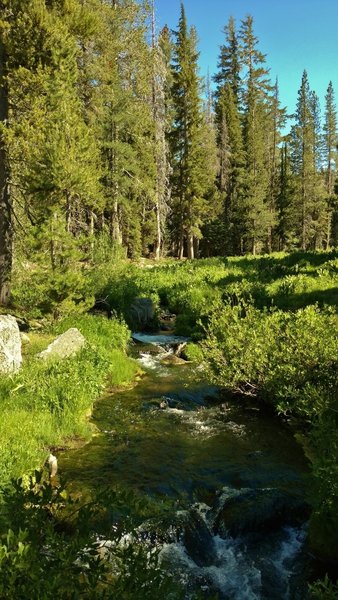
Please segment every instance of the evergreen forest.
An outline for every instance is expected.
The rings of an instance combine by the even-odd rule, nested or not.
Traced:
[[[210,382],[244,401],[253,400],[294,428],[309,465],[307,552],[320,561],[318,572],[310,574],[306,600],[336,600],[338,592],[334,574],[338,563],[338,328],[338,121],[334,87],[329,79],[323,107],[305,69],[300,80],[295,113],[291,115],[281,103],[278,80],[272,81],[267,56],[262,53],[251,14],[238,23],[225,9],[223,36],[216,72],[202,78],[199,69],[198,31],[189,25],[183,2],[175,31],[157,25],[155,0],[0,0],[0,315],[14,315],[30,337],[20,372],[0,378],[0,600],[30,598],[149,600],[161,597],[174,600],[216,600],[217,595],[185,590],[172,574],[163,572],[157,552],[139,544],[109,547],[109,561],[98,559],[88,527],[114,510],[123,524],[116,534],[121,540],[129,523],[128,504],[141,519],[169,511],[122,489],[83,503],[63,489],[50,487],[41,468],[49,450],[81,445],[94,435],[87,416],[104,390],[126,389],[145,375],[130,355],[130,334],[137,326],[129,310],[136,298],[150,298],[154,308],[153,331],[164,311],[175,316],[175,334],[189,338],[185,359],[198,371],[201,365]],[[71,360],[44,364],[35,357],[52,339],[70,327],[78,327],[87,339],[87,347]],[[288,596],[289,600],[305,600],[305,596]],[[127,435],[120,423],[119,439]]]

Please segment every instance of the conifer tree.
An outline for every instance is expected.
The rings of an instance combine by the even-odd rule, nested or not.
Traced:
[[[154,72],[152,63],[151,50],[146,42],[147,22],[150,13],[143,3],[121,1],[102,5],[102,28],[101,39],[97,41],[97,54],[99,58],[97,66],[97,81],[95,102],[97,114],[97,135],[101,147],[104,170],[103,184],[106,204],[101,221],[103,229],[108,228],[113,243],[124,246],[130,256],[136,256],[155,244],[158,231],[155,211],[156,195],[155,127],[153,110]]]
[[[218,143],[219,161],[218,186],[220,191],[224,209],[224,223],[225,227],[224,234],[224,249],[227,254],[238,253],[243,247],[243,220],[245,212],[245,155],[242,136],[241,119],[233,89],[228,81],[219,95],[216,107],[217,139]]]
[[[239,44],[234,17],[230,17],[228,23],[224,28],[225,42],[221,47],[218,63],[218,71],[213,78],[217,85],[216,98],[218,98],[220,92],[228,82],[232,89],[236,103],[238,104],[240,99],[241,83],[241,65],[239,49]]]
[[[296,123],[291,130],[292,148],[292,157],[293,171],[297,175],[300,229],[299,234],[301,247],[304,251],[307,248],[310,236],[310,226],[312,207],[312,193],[314,170],[313,143],[313,126],[310,102],[310,88],[307,73],[305,70],[302,77],[301,86],[298,92],[298,99],[296,111]]]
[[[338,240],[335,229],[332,232],[332,221],[336,223],[337,203],[337,197],[335,191],[335,187],[337,163],[337,115],[335,103],[335,97],[332,83],[330,80],[327,90],[325,101],[324,132],[324,159],[326,194],[327,196],[327,212],[326,217],[327,221],[326,232],[326,240],[325,245],[327,250],[332,242],[337,245]],[[332,233],[334,234],[333,240]]]
[[[240,107],[240,98],[241,82],[239,48],[234,18],[230,18],[228,25],[224,28],[225,38],[225,44],[221,47],[218,65],[218,71],[214,77],[217,86],[215,95],[216,99],[215,106],[217,134],[217,141],[219,160],[219,170],[217,182],[223,205],[223,252],[228,254],[239,252],[243,245],[243,233],[242,228],[244,201],[244,173],[245,159],[242,135]]]
[[[306,70],[304,71],[299,91],[295,118],[297,123],[291,129],[292,154],[291,152],[293,171],[296,176],[297,184],[295,198],[299,215],[298,220],[299,224],[298,231],[300,245],[303,250],[320,247],[324,233],[324,221],[323,216],[325,208],[324,203],[324,190],[321,178],[317,171],[320,160],[321,148],[319,130],[319,111],[317,97],[311,92]]]
[[[100,199],[99,172],[95,142],[93,136],[84,121],[78,91],[77,41],[68,27],[68,15],[79,6],[77,2],[49,2],[47,6],[39,0],[32,0],[23,7],[21,2],[12,2],[7,41],[7,81],[10,110],[10,120],[5,132],[6,149],[11,172],[11,214],[18,232],[15,241],[15,264],[19,266],[21,259],[28,260],[35,266],[26,276],[37,280],[45,291],[46,303],[53,297],[56,304],[73,296],[78,306],[86,283],[81,272],[79,258],[86,256],[88,231],[88,225],[84,217],[88,207],[96,206]]]
[[[43,41],[44,37],[43,16],[45,12],[44,4],[39,0],[28,0],[25,6],[18,0],[9,1],[3,0],[0,3],[0,303],[8,304],[10,297],[10,286],[13,258],[14,216],[14,193],[15,187],[14,183],[13,162],[11,155],[11,146],[14,141],[13,130],[13,124],[15,120],[15,107],[16,103],[13,91],[13,79],[19,71],[35,71],[44,54]],[[27,101],[25,110],[29,109]]]
[[[272,95],[268,97],[268,110],[266,122],[266,140],[269,180],[267,198],[267,206],[270,213],[270,223],[268,231],[267,248],[270,253],[272,251],[274,243],[274,230],[273,225],[276,225],[277,211],[277,199],[279,192],[279,169],[281,160],[280,151],[281,136],[280,132],[286,121],[286,109],[280,107],[278,79],[275,84],[272,90]]]
[[[310,102],[313,124],[313,138],[314,176],[314,187],[313,191],[314,205],[312,217],[312,226],[313,234],[312,247],[316,250],[321,248],[325,245],[325,241],[327,233],[327,203],[325,189],[325,183],[322,176],[323,160],[323,142],[322,125],[320,101],[318,95],[312,90],[310,98]]]
[[[0,26],[0,304],[8,305],[10,298],[10,286],[12,267],[12,248],[13,240],[12,223],[13,219],[12,210],[12,200],[9,185],[10,176],[9,171],[9,159],[5,131],[7,126],[9,114],[9,107],[7,71],[7,35],[6,24],[7,10],[3,2],[0,2],[1,15]]]
[[[197,61],[198,59],[196,31],[192,28],[188,31],[184,7],[181,3],[181,13],[174,52],[172,97],[175,112],[173,130],[171,136],[171,151],[173,171],[172,182],[172,207],[173,211],[172,228],[174,235],[177,255],[183,258],[186,247],[188,258],[194,258],[196,240],[201,237],[201,228],[206,217],[210,213],[215,191],[214,187],[215,169],[212,156],[210,162],[210,138],[202,109]]]
[[[242,23],[240,31],[241,49],[241,58],[246,71],[245,78],[245,86],[243,92],[243,131],[246,154],[247,194],[245,233],[248,248],[255,254],[260,244],[267,240],[269,231],[274,223],[274,216],[268,206],[266,201],[268,193],[269,178],[268,163],[266,153],[266,127],[268,108],[268,95],[271,89],[268,77],[268,71],[265,66],[265,56],[257,49],[258,41],[253,30],[253,18],[249,15]]]
[[[289,146],[287,140],[282,145],[280,158],[279,191],[276,200],[277,211],[278,217],[276,231],[278,239],[278,250],[283,251],[290,250],[297,246],[297,212],[294,200],[295,188],[293,175],[291,165]]]
[[[154,144],[156,171],[155,202],[156,218],[156,234],[154,246],[154,256],[158,260],[163,252],[164,248],[164,243],[165,221],[167,216],[170,197],[169,174],[170,176],[169,151],[167,139],[168,127],[167,102],[166,95],[168,75],[170,70],[170,59],[168,60],[161,43],[156,34],[155,11],[155,5],[154,0],[152,2],[152,53],[151,55],[153,67],[152,100],[152,104],[154,127]]]

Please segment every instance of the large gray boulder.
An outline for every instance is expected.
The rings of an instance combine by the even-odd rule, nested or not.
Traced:
[[[77,328],[71,328],[57,337],[46,349],[37,355],[39,359],[48,360],[52,358],[63,359],[74,355],[85,345],[86,341],[84,337]]]
[[[0,315],[0,373],[13,373],[18,371],[21,365],[22,360],[21,349],[21,341],[19,328],[16,319],[10,315]]]

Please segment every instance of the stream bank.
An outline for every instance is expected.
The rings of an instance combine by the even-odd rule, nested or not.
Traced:
[[[196,366],[189,363],[175,367],[164,364],[163,358],[169,354],[174,338],[149,336],[134,347],[139,363],[146,373],[136,387],[105,396],[94,406],[93,421],[99,432],[85,447],[63,454],[60,458],[61,480],[72,493],[84,497],[93,497],[104,488],[112,491],[112,497],[118,489],[131,499],[128,511],[140,536],[159,550],[163,567],[187,586],[188,594],[200,589],[206,599],[216,592],[223,600],[292,600],[302,600],[306,593],[306,579],[312,565],[306,550],[306,525],[309,509],[305,499],[307,494],[308,462],[288,426],[253,402],[240,402],[196,376]],[[108,541],[120,516],[116,513],[95,523],[98,536]],[[146,502],[141,515],[134,505],[134,497]]]

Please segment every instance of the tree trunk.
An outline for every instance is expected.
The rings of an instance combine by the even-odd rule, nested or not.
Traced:
[[[178,257],[179,259],[183,259],[184,255],[184,239],[183,232],[181,231],[179,236],[178,243]]]
[[[161,227],[161,217],[160,210],[159,201],[157,201],[156,206],[156,216],[157,228],[157,232],[154,251],[155,256],[155,260],[159,260],[161,255],[162,234]]]
[[[50,258],[52,271],[54,272],[56,268],[56,261],[57,245],[55,239],[55,235],[54,222],[56,222],[57,218],[57,217],[56,213],[54,213],[50,223]]]
[[[8,305],[10,300],[10,287],[12,267],[13,236],[12,213],[12,201],[10,193],[9,183],[10,177],[8,155],[5,139],[0,139],[0,303],[4,305]],[[0,39],[0,123],[6,126],[8,119],[8,90],[6,78],[6,55],[4,45]]]
[[[252,241],[252,253],[254,257],[256,254],[256,238],[254,237]]]
[[[327,225],[326,238],[326,242],[325,247],[327,251],[330,249],[331,233],[332,211],[329,211],[327,217]]]
[[[122,243],[122,239],[119,220],[118,209],[118,202],[116,198],[114,200],[113,206],[113,210],[111,216],[111,237],[113,241],[119,245],[123,244]]]
[[[188,259],[194,259],[194,238],[193,234],[189,232],[187,239],[187,255]]]

